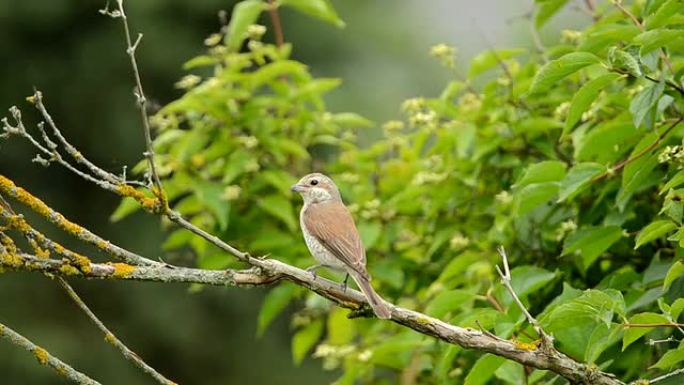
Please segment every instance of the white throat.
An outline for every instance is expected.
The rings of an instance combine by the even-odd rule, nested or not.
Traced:
[[[310,187],[305,197],[305,203],[318,203],[330,200],[334,197],[325,189],[318,187]]]

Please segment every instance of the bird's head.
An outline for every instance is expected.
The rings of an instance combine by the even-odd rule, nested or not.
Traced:
[[[302,197],[305,203],[318,203],[330,201],[341,201],[341,199],[339,191],[332,179],[320,173],[312,173],[301,178],[296,184],[291,187],[292,191],[299,193]]]

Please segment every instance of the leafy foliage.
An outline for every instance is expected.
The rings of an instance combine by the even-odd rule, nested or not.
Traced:
[[[463,327],[481,327],[535,349],[536,334],[498,282],[495,270],[497,245],[505,245],[513,260],[513,285],[523,301],[556,339],[556,346],[566,354],[618,374],[624,381],[682,365],[684,348],[671,342],[646,344],[647,340],[682,340],[681,328],[669,327],[680,320],[684,307],[682,200],[684,173],[682,68],[683,64],[681,1],[639,1],[625,8],[636,20],[608,3],[597,10],[597,20],[583,31],[564,31],[562,41],[542,55],[517,48],[484,52],[473,60],[466,79],[453,79],[437,97],[408,99],[402,106],[403,118],[382,124],[383,137],[363,148],[355,143],[357,131],[375,126],[357,114],[327,112],[322,96],[339,84],[339,80],[312,78],[305,65],[290,58],[290,45],[278,47],[260,42],[263,29],[251,25],[265,8],[261,1],[247,0],[237,6],[226,34],[208,38],[209,54],[190,60],[185,67],[199,72],[178,82],[187,93],[161,110],[154,119],[159,131],[155,144],[171,204],[197,224],[254,253],[269,253],[301,267],[311,263],[297,228],[296,210],[299,204],[287,189],[297,176],[322,169],[336,179],[357,223],[368,252],[375,288],[392,302],[422,311]],[[316,295],[283,285],[269,293],[258,321],[260,334],[291,301],[305,303],[294,317],[293,357],[298,364],[312,349],[326,368],[344,367],[339,383],[379,383],[388,376],[413,376],[420,383],[523,383],[545,383],[553,376],[541,370],[526,374],[521,365],[435,341],[388,323],[346,319],[344,310],[333,309]],[[170,233],[166,245],[168,251],[192,249],[201,266],[219,268],[236,263],[188,233]],[[338,25],[343,25],[328,1],[283,1],[282,4]],[[567,1],[540,1],[534,24],[541,28]],[[433,49],[433,55],[450,67],[453,50]],[[123,202],[116,219],[131,211]]]

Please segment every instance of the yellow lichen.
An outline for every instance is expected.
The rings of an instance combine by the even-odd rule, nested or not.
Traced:
[[[8,245],[5,245],[5,252],[0,254],[0,264],[12,268],[17,268],[23,265],[24,259],[19,255],[18,255],[15,248],[8,247]]]
[[[0,189],[8,195],[16,199],[29,207],[34,211],[43,216],[48,217],[52,210],[43,202],[39,199],[33,196],[22,188],[15,185],[14,182],[0,174]]]
[[[109,247],[109,242],[101,239],[98,239],[95,244],[96,246],[97,247],[102,250],[107,250]]]
[[[65,366],[63,365],[58,365],[55,370],[59,373],[57,374],[63,375],[61,376],[66,376],[66,375],[68,372]]]
[[[105,341],[111,344],[114,344],[116,340],[116,337],[111,333],[106,333],[105,336]]]
[[[113,277],[118,278],[125,278],[135,271],[135,267],[131,265],[124,263],[109,263],[109,265],[114,267],[114,271],[112,275]]]
[[[33,353],[36,358],[41,365],[46,365],[48,362],[49,356],[48,352],[44,349],[40,347],[36,347],[33,349]]]
[[[15,185],[11,180],[0,174],[0,190],[13,197],[30,208],[35,212],[47,218],[64,230],[78,237],[84,229],[80,226],[70,221],[60,214],[54,211],[41,200],[34,196],[24,189]],[[30,230],[30,226],[22,220],[29,231]]]
[[[92,270],[91,265],[91,261],[86,257],[76,253],[73,253],[73,255],[70,259],[75,263],[82,272],[86,273],[90,273]]]
[[[79,274],[79,270],[76,268],[68,264],[64,264],[60,266],[59,270],[62,274],[67,275],[75,275]]]
[[[137,190],[131,186],[124,184],[119,184],[117,187],[117,192],[121,195],[126,197],[130,197],[136,200],[142,207],[144,209],[150,212],[157,212],[159,209],[159,200],[157,199],[148,197],[143,193]]]
[[[430,320],[428,318],[424,317],[417,317],[415,321],[421,324],[429,324],[430,322]]]
[[[48,259],[50,256],[50,251],[46,249],[43,249],[39,247],[36,247],[34,250],[37,257],[43,259]]]
[[[537,350],[537,349],[541,342],[541,340],[536,340],[531,342],[527,342],[519,341],[515,339],[512,340],[512,341],[516,348],[519,349],[528,351],[532,351]]]

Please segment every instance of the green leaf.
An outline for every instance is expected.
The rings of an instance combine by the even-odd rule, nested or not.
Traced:
[[[529,382],[525,373],[524,368],[521,364],[510,360],[506,360],[495,372],[495,376],[503,381],[508,384],[514,385],[527,383],[532,384],[535,382],[530,379]]]
[[[280,195],[269,195],[257,201],[259,207],[274,217],[282,221],[287,226],[290,231],[295,231],[297,227],[297,223],[294,215],[291,201]]]
[[[575,125],[580,119],[582,115],[596,98],[601,90],[621,77],[621,75],[614,73],[608,73],[589,81],[582,86],[573,97],[565,124],[563,130],[563,136],[570,132]]]
[[[658,166],[658,157],[655,151],[656,147],[649,153],[642,153],[649,147],[653,145],[658,138],[657,132],[651,132],[645,135],[635,147],[629,157],[634,158],[637,154],[641,154],[641,156],[627,165],[623,170],[622,175],[621,188],[616,198],[616,202],[620,210],[623,210],[626,204],[634,193],[648,186],[648,180],[654,176],[653,170]]]
[[[305,357],[306,355],[320,338],[323,331],[323,322],[321,319],[317,319],[295,333],[292,340],[292,354],[295,365],[299,366]]]
[[[684,37],[684,30],[664,29],[656,29],[653,30],[642,32],[633,39],[633,43],[641,46],[640,53],[643,56],[654,50],[664,46],[673,41]]]
[[[332,115],[332,121],[341,126],[347,128],[370,128],[374,127],[374,122],[358,114],[349,112],[339,113]]]
[[[674,16],[680,14],[684,13],[684,0],[668,0],[657,9],[656,12],[650,15],[645,19],[644,23],[645,27],[649,30],[661,27],[667,25],[669,20]]]
[[[228,225],[231,203],[223,197],[223,193],[224,189],[222,185],[218,183],[214,183],[198,179],[193,187],[197,198],[213,215],[219,226],[220,230],[225,230]]]
[[[226,37],[227,41],[227,48],[233,51],[239,50],[244,40],[247,36],[247,30],[250,25],[255,24],[262,11],[266,8],[266,4],[260,0],[246,0],[240,2],[234,6],[231,17]]]
[[[658,102],[664,91],[664,82],[658,82],[648,86],[635,97],[630,104],[629,111],[632,113],[634,125],[640,127],[649,114],[654,114]]]
[[[684,360],[684,343],[680,343],[680,346],[676,349],[670,350],[665,353],[658,362],[649,368],[656,368],[664,370],[668,370],[680,362]]]
[[[582,323],[602,324],[609,326],[616,311],[625,305],[605,291],[595,290],[587,290],[578,297],[567,303],[563,304],[552,310],[545,321],[550,329],[561,329],[575,326]]]
[[[636,238],[634,250],[638,248],[644,244],[650,242],[654,240],[662,237],[672,230],[676,227],[675,223],[669,220],[656,220],[651,223],[642,229],[639,233]]]
[[[327,343],[334,345],[344,345],[350,343],[354,337],[355,331],[354,323],[349,321],[347,317],[349,310],[336,307],[332,307],[328,316],[326,329],[327,339],[326,338]]]
[[[584,34],[584,39],[576,50],[596,53],[600,53],[606,48],[613,45],[620,44],[625,41],[629,41],[635,36],[641,32],[638,27],[631,23],[627,24],[623,23],[615,23],[613,24],[597,24],[589,28]]]
[[[473,78],[500,64],[501,62],[526,52],[526,50],[521,48],[515,48],[511,49],[494,49],[483,52],[471,59],[468,74],[468,78]]]
[[[593,365],[603,352],[610,346],[619,341],[619,336],[622,332],[623,328],[621,324],[612,324],[608,325],[604,324],[599,324],[593,331],[588,339],[584,357],[585,362]]]
[[[110,221],[117,222],[131,214],[139,210],[141,206],[135,199],[128,197],[124,197],[110,217]]]
[[[669,191],[671,189],[677,187],[682,184],[684,184],[684,170],[682,170],[678,172],[660,189],[659,194],[662,194]]]
[[[548,90],[558,81],[590,65],[595,64],[600,62],[599,58],[595,55],[587,52],[571,52],[555,60],[550,61],[540,68],[533,80],[532,84],[529,90],[530,94],[540,93]]]
[[[511,269],[511,285],[516,293],[520,298],[524,298],[540,289],[546,285],[556,277],[556,273],[534,266],[519,266]]]
[[[485,257],[479,254],[465,251],[467,252],[463,253],[454,257],[444,268],[437,281],[443,283],[451,279],[460,275],[470,267],[474,263]]]
[[[663,290],[668,290],[670,286],[673,282],[684,274],[684,263],[681,261],[676,261],[669,269],[665,277],[663,285]]]
[[[358,228],[359,233],[361,237],[363,244],[367,250],[372,248],[380,237],[382,233],[382,227],[380,223],[374,222],[368,222],[364,221],[359,223]]]
[[[370,362],[372,363],[385,366],[396,369],[403,369],[409,364],[414,352],[422,343],[424,336],[408,331],[404,332],[380,339],[375,343]]]
[[[526,186],[514,194],[515,199],[513,212],[514,211],[515,215],[521,216],[526,214],[537,207],[553,199],[557,195],[559,188],[559,182],[546,182],[544,183],[535,183]]]
[[[257,326],[257,336],[262,336],[266,329],[279,313],[283,311],[296,294],[296,286],[288,284],[280,285],[270,290],[266,296],[263,303],[258,317]]]
[[[672,319],[675,323],[684,310],[684,298],[678,298],[678,299],[674,301],[670,307],[669,313],[672,318]]]
[[[581,192],[590,185],[593,178],[603,173],[606,169],[602,164],[586,162],[584,163],[579,163],[569,170],[565,178],[561,181],[559,193],[558,202],[561,202],[567,199],[571,199]]]
[[[344,28],[345,24],[338,16],[329,0],[281,0],[281,5],[292,7],[301,12],[332,24],[340,28]]]
[[[439,293],[429,302],[425,309],[425,313],[437,318],[441,318],[448,313],[457,309],[474,298],[474,295],[470,292],[463,290],[447,290]]]
[[[618,296],[619,292],[612,290],[611,296],[608,291],[588,290],[577,297],[570,300],[555,300],[545,313],[540,319],[542,326],[556,337],[561,351],[580,357],[584,356],[591,358],[598,354],[610,341],[611,337],[608,333],[613,316],[617,312],[622,313],[624,308],[624,300]],[[568,292],[570,299],[576,295],[577,290],[572,289]],[[596,343],[600,345],[595,348],[591,347],[589,343]],[[561,297],[568,297],[565,288]]]
[[[297,179],[283,170],[265,170],[260,172],[259,176],[266,180],[270,185],[274,187],[283,195],[289,196],[291,193],[290,189],[293,184],[296,183]]]
[[[539,3],[535,17],[535,28],[539,29],[553,16],[569,1],[567,0],[538,0],[535,2]]]
[[[649,312],[636,314],[628,319],[628,324],[639,324],[662,323],[669,322],[668,318],[660,314]],[[622,350],[623,351],[631,344],[655,328],[643,327],[629,327],[624,330]]]
[[[565,176],[565,163],[558,161],[543,161],[541,162],[532,164],[528,167],[523,175],[514,187],[521,188],[534,183],[551,182],[561,181]]]
[[[484,385],[494,376],[495,372],[506,360],[505,358],[487,353],[478,359],[466,376],[464,384],[467,385]]]
[[[643,74],[640,67],[638,60],[633,56],[629,53],[616,47],[612,47],[609,49],[608,56],[609,62],[612,68],[621,72],[626,72],[626,73],[635,77],[641,77]]]
[[[566,255],[574,253],[579,253],[582,257],[582,268],[585,272],[591,264],[605,251],[622,237],[622,229],[618,226],[599,226],[595,227],[584,227],[567,237],[564,243],[562,255]]]
[[[449,372],[453,369],[453,362],[456,356],[464,349],[458,345],[447,345],[440,357],[436,366],[436,376],[441,383],[446,384],[448,379]]]
[[[580,161],[593,161],[597,163],[605,164],[615,162],[635,144],[639,139],[640,132],[630,121],[608,121],[610,122],[600,123],[585,134],[576,139],[577,143],[575,153],[575,158]],[[579,135],[582,131],[576,131],[574,134]]]

